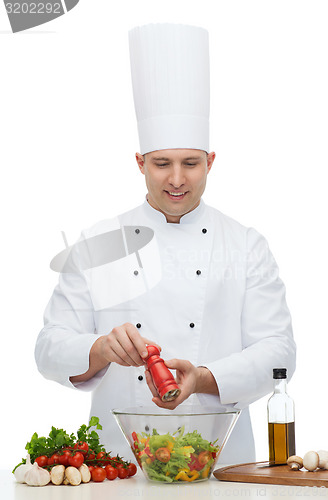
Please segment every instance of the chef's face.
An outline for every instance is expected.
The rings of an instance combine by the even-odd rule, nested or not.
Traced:
[[[161,150],[148,153],[144,155],[136,153],[136,158],[140,171],[144,174],[148,191],[147,199],[150,205],[161,212],[166,216],[167,222],[174,223],[179,223],[181,217],[198,206],[206,185],[207,175],[210,170],[215,158],[214,152],[208,154],[204,151],[192,149],[173,149],[169,150]]]

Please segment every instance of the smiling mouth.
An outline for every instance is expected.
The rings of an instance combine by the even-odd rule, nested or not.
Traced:
[[[165,191],[171,200],[172,199],[179,200],[183,198],[188,193],[186,192],[182,192],[166,191],[165,189]]]

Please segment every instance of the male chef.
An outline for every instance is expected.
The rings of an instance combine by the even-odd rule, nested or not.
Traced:
[[[130,33],[130,53],[133,89],[141,151],[136,154],[137,164],[146,181],[147,197],[140,206],[115,218],[102,221],[83,232],[61,272],[58,284],[45,312],[45,325],[38,338],[35,353],[39,370],[45,377],[70,387],[92,392],[91,414],[99,417],[103,427],[101,439],[108,449],[127,457],[132,456],[109,410],[114,408],[154,404],[174,410],[178,405],[193,404],[209,405],[218,409],[241,408],[242,413],[220,458],[222,463],[255,461],[255,450],[248,406],[272,390],[272,368],[286,367],[290,378],[295,370],[295,349],[290,316],[286,303],[284,286],[278,275],[278,268],[265,240],[256,230],[244,226],[204,203],[202,197],[215,156],[209,147],[209,52],[207,31],[201,28],[181,25],[159,24],[135,28]],[[168,367],[173,370],[182,393],[174,402],[160,401],[145,365],[146,344],[158,344]]]

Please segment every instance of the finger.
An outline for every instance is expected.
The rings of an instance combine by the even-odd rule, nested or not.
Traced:
[[[114,352],[112,350],[111,358],[111,362],[114,362],[122,366],[132,366],[128,363]]]
[[[148,356],[148,352],[146,346],[146,340],[142,337],[141,336],[139,332],[135,326],[131,324],[127,324],[123,326],[125,326],[126,332],[136,352],[133,358],[136,361],[138,361],[139,365],[144,363],[142,358],[146,358]]]
[[[141,366],[143,363],[143,361],[138,354],[126,330],[126,326],[124,325],[119,327],[115,327],[112,331],[108,336],[108,341],[113,353],[124,361],[130,366]]]
[[[110,348],[111,349],[110,356],[111,361],[119,364],[125,366],[140,366],[140,363],[139,365],[135,363],[133,359],[129,356],[125,349],[122,347],[118,341],[114,342],[113,342]]]

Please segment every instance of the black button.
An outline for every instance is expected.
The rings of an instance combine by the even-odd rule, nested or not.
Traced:
[[[190,328],[194,328],[195,324],[194,323],[190,323],[189,327],[190,325]]]
[[[207,229],[205,228],[203,228],[202,231],[204,234],[207,233]]]
[[[139,375],[138,378],[139,381],[142,381],[143,380],[143,376],[141,375]]]
[[[138,229],[135,229],[135,233],[138,234],[140,233],[140,229],[136,228]]]
[[[137,275],[139,274],[137,270],[135,270],[134,273],[134,275],[138,276]]]
[[[141,328],[141,324],[139,323],[137,323],[136,326],[138,329]]]
[[[200,275],[201,273],[200,269],[199,271],[198,269],[196,272],[197,275]]]

